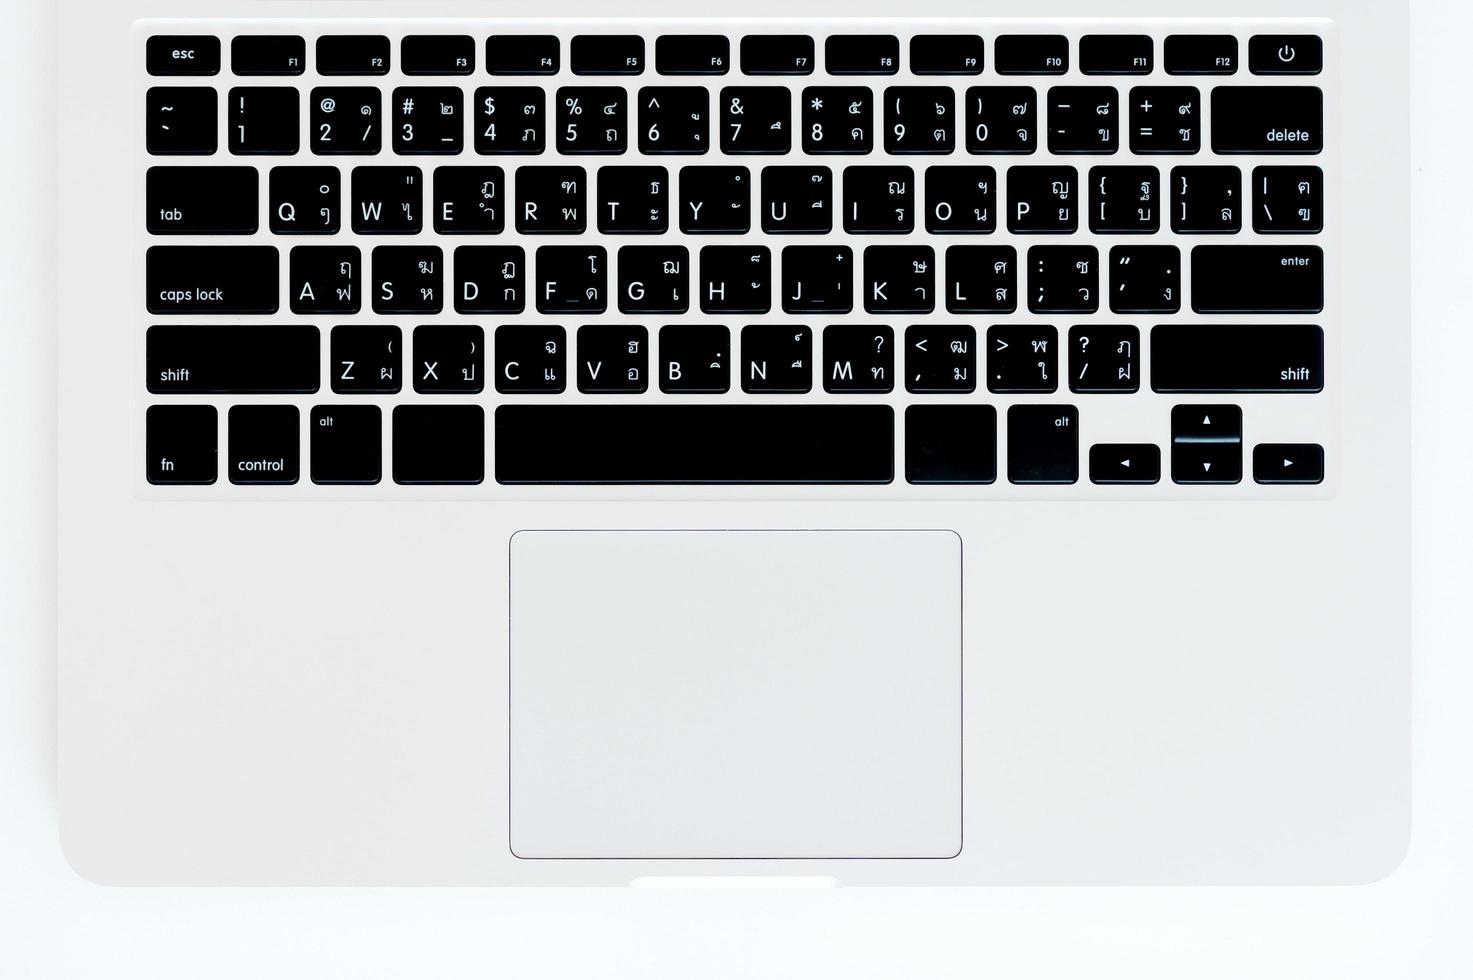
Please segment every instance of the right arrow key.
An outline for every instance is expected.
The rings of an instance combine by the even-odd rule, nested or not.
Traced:
[[[1255,447],[1253,455],[1254,480],[1261,485],[1317,485],[1324,482],[1325,462],[1323,447],[1317,444],[1263,444]]]

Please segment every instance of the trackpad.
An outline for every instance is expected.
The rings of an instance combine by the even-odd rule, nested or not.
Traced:
[[[957,855],[961,845],[961,542],[949,531],[607,531],[523,531],[511,541],[510,836],[512,852],[523,858],[937,858]]]

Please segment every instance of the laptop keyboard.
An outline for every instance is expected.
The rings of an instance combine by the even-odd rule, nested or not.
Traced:
[[[859,21],[733,25],[627,21],[614,33],[572,23],[438,22],[381,32],[298,21],[142,25],[141,233],[139,484],[220,495],[505,493],[511,487],[577,485],[862,485],[893,495],[1059,496],[1303,496],[1325,481],[1334,438],[1333,228],[1326,232],[1334,135],[1326,108],[1327,48],[1313,28],[1266,23],[1261,31],[1111,22],[1098,31],[1062,21],[1002,34],[983,21]]]

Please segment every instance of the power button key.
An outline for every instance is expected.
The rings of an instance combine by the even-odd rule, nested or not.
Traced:
[[[1251,38],[1249,46],[1249,65],[1251,73],[1259,75],[1318,75],[1323,69],[1323,50],[1322,39],[1315,35],[1258,35]]]

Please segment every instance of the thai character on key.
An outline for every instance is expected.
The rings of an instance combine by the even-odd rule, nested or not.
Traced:
[[[993,266],[993,270],[994,274],[1001,275],[1006,273],[1008,265],[1006,261],[996,261]]]
[[[1005,288],[997,288],[995,291],[995,300],[998,302],[1006,302],[1008,295],[1008,290]]]
[[[1309,181],[1303,181],[1298,184],[1298,192],[1302,195],[1306,195],[1310,194],[1312,189]]]

